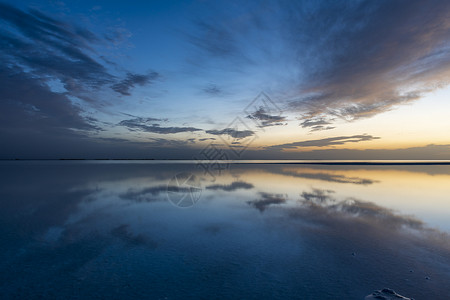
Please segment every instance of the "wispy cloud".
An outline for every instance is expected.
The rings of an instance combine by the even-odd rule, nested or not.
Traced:
[[[286,125],[286,121],[287,121],[285,117],[280,115],[271,115],[267,113],[266,112],[263,107],[260,107],[260,108],[251,114],[246,116],[247,118],[258,121],[261,127],[277,126],[282,125]]]
[[[305,118],[305,120],[299,124],[303,128],[309,128],[311,132],[312,131],[317,131],[334,129],[336,127],[332,126],[328,126],[333,123],[332,122],[331,120],[327,120],[323,117],[315,117],[311,118]]]
[[[191,127],[161,127],[157,122],[161,121],[161,119],[151,118],[135,118],[133,119],[123,120],[117,125],[126,127],[131,130],[136,130],[153,133],[164,134],[173,134],[183,132],[188,132],[201,131],[202,129]]]
[[[120,94],[128,96],[131,95],[130,90],[131,89],[136,85],[138,85],[143,86],[148,84],[154,80],[160,77],[160,76],[161,75],[156,72],[152,71],[147,74],[143,75],[137,74],[127,73],[126,78],[125,78],[119,82],[113,85],[112,84],[112,89]]]
[[[154,138],[150,138],[151,143],[152,147],[169,148],[176,148],[180,149],[180,147],[184,147],[184,148],[189,145],[195,144],[195,138],[191,138],[183,140],[175,139]]]
[[[308,49],[298,47],[298,53],[307,70],[306,80],[299,86],[297,98],[290,102],[290,107],[301,112],[307,111],[312,116],[324,114],[350,120],[369,117],[391,109],[398,104],[407,103],[420,98],[423,94],[448,83],[450,59],[447,42],[450,36],[449,32],[450,24],[449,20],[450,4],[445,2],[431,1],[425,4],[420,1],[412,1],[405,5],[399,2],[392,1],[364,2],[335,2],[330,6],[320,5],[308,12],[309,18],[304,19],[299,11],[300,4],[292,4],[290,15],[292,20],[289,25],[291,34],[299,36],[293,45],[308,44]],[[324,37],[317,40],[317,36]]]
[[[370,117],[421,98],[424,94],[450,84],[450,55],[448,44],[450,37],[450,3],[445,1],[424,1],[412,0],[406,4],[398,1],[336,1],[332,3],[299,1],[295,2],[276,1],[268,3],[263,7],[254,3],[238,7],[232,16],[226,13],[207,16],[197,23],[198,32],[188,38],[200,51],[215,59],[215,65],[225,70],[234,70],[236,64],[241,72],[252,72],[256,69],[271,72],[270,83],[277,82],[281,87],[279,91],[287,100],[287,108],[306,117],[301,126],[315,131],[333,129],[331,125],[340,120],[350,121]],[[313,124],[318,116],[330,117],[330,124]],[[277,74],[277,67],[285,71]],[[212,64],[210,59],[203,64]]]
[[[255,134],[255,132],[251,130],[239,130],[231,128],[224,128],[226,129],[218,130],[206,130],[205,132],[209,134],[216,135],[228,135],[232,137],[238,139],[242,139],[251,136]]]
[[[0,33],[0,49],[3,55],[2,59],[6,59],[17,67],[24,66],[34,71],[42,79],[46,77],[61,80],[67,90],[74,96],[81,96],[80,92],[86,89],[97,89],[107,84],[112,86],[113,90],[124,95],[129,95],[129,90],[136,84],[143,85],[148,83],[159,75],[155,71],[144,75],[128,72],[123,80],[114,75],[103,64],[92,48],[104,42],[103,38],[88,30],[64,21],[55,19],[41,12],[32,9],[26,12],[7,4],[0,3],[0,18],[7,24]]]
[[[215,96],[223,94],[223,90],[217,85],[212,83],[210,83],[201,90],[208,95]]]
[[[266,149],[279,150],[291,149],[295,149],[299,147],[325,147],[338,145],[342,145],[348,143],[355,143],[374,140],[380,137],[375,137],[371,135],[363,134],[364,135],[342,136],[311,140],[289,143],[277,145],[266,147]]]
[[[42,144],[58,148],[62,141],[70,138],[78,140],[80,144],[85,142],[89,135],[102,130],[103,124],[85,112],[88,107],[99,107],[105,100],[97,99],[94,92],[101,91],[109,92],[112,85],[114,91],[127,96],[133,86],[148,84],[155,77],[154,73],[142,75],[126,72],[125,79],[117,70],[113,73],[96,49],[107,43],[103,37],[87,29],[66,21],[56,19],[35,9],[25,11],[8,4],[0,3],[0,21],[2,25],[0,32],[0,74],[1,80],[0,123],[2,129],[0,139],[16,143],[22,140],[40,140]]]

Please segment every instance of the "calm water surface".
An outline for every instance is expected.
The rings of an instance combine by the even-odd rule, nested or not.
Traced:
[[[149,299],[362,299],[375,290],[391,288],[400,294],[417,299],[450,299],[450,166],[403,165],[390,166],[263,164],[231,164],[207,173],[196,164],[181,163],[36,161],[0,162],[0,294],[2,299],[68,298]]]

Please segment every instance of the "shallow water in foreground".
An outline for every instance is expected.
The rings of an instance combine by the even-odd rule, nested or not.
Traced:
[[[418,299],[450,299],[450,166],[397,165],[393,166],[254,164],[223,164],[220,171],[214,168],[207,171],[195,164],[128,162],[13,161],[0,163],[0,294],[2,299],[16,298],[21,299],[48,298],[175,299],[363,299],[375,290],[390,288],[402,295]]]

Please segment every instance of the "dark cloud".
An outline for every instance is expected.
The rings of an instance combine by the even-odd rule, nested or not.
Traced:
[[[101,138],[97,138],[97,139],[107,142],[115,143],[119,143],[130,142],[129,140],[121,138],[113,138],[99,137]]]
[[[145,75],[139,75],[128,72],[125,79],[121,80],[120,75],[112,74],[95,48],[105,46],[106,41],[101,37],[86,29],[63,20],[59,20],[34,9],[23,11],[8,4],[0,3],[0,22],[2,26],[0,30],[0,76],[1,80],[0,93],[0,139],[14,151],[5,150],[3,154],[14,155],[32,149],[39,158],[42,153],[56,153],[57,157],[64,154],[58,152],[61,148],[68,149],[66,155],[75,151],[74,147],[69,145],[85,146],[91,149],[101,147],[94,142],[87,141],[91,136],[102,130],[103,124],[87,113],[87,107],[100,107],[105,101],[97,97],[95,92],[108,91],[111,85],[118,93],[127,94],[134,85],[148,84],[156,76],[152,72]],[[23,145],[25,140],[28,144],[24,149]],[[81,152],[86,153],[87,148]]]
[[[258,125],[259,123],[261,127],[275,126],[280,125],[286,125],[286,118],[280,115],[271,115],[267,113],[266,112],[263,107],[260,107],[260,108],[251,114],[246,116],[247,118],[258,121]]]
[[[129,96],[130,95],[130,89],[137,85],[143,86],[160,77],[160,76],[161,75],[156,72],[152,71],[145,75],[143,75],[128,73],[126,76],[126,78],[117,83],[113,85],[112,84],[112,89],[120,94]]]
[[[315,131],[330,130],[335,128],[337,128],[333,126],[329,126],[315,125],[317,126],[312,126],[310,130],[311,132]]]
[[[153,148],[154,147],[173,148],[177,148],[184,147],[186,150],[186,146],[190,145],[195,144],[195,138],[192,138],[184,140],[178,140],[159,138],[150,138],[151,143]]]
[[[251,189],[254,187],[253,184],[248,183],[240,181],[235,181],[228,185],[223,185],[219,184],[207,186],[206,189],[215,190],[221,190],[231,192],[229,191],[234,191],[240,189]]]
[[[173,134],[183,132],[188,132],[201,131],[202,129],[191,127],[161,127],[157,122],[162,121],[162,119],[148,118],[135,118],[133,119],[123,120],[117,124],[128,128],[131,130],[137,130],[147,132],[162,134]]]
[[[44,134],[56,137],[63,136],[83,136],[82,131],[100,130],[95,124],[95,119],[82,116],[82,109],[71,102],[66,95],[52,92],[44,80],[39,79],[17,67],[8,67],[4,65],[0,67],[0,95],[2,101],[0,103],[0,120],[1,128],[0,133],[22,136]]]
[[[299,123],[302,128],[309,128],[311,132],[313,131],[317,131],[334,129],[336,127],[330,126],[326,126],[332,124],[332,123],[331,119],[330,121],[327,120],[323,117],[315,117],[313,118],[306,118],[303,122]]]
[[[104,66],[99,63],[91,56],[92,52],[90,44],[98,40],[95,34],[86,30],[82,30],[70,24],[59,21],[34,10],[27,13],[6,4],[0,4],[0,18],[7,22],[8,26],[0,32],[1,38],[0,48],[3,54],[9,57],[9,63],[24,64],[33,70],[42,77],[45,75],[59,78],[69,89],[73,83],[68,81],[73,80],[78,85],[85,85],[93,87],[114,81],[114,76],[110,75]]]
[[[379,137],[374,137],[370,135],[364,134],[363,135],[343,136],[313,140],[309,140],[305,141],[289,143],[277,145],[266,147],[266,149],[280,150],[289,149],[294,149],[298,147],[325,147],[338,145],[342,145],[346,143],[354,143],[366,141],[370,141],[375,139],[379,139]]]
[[[206,130],[205,132],[209,134],[218,135],[228,135],[232,137],[238,139],[242,139],[251,136],[255,134],[255,132],[251,130],[238,130],[231,128],[224,128],[226,129],[218,130]]]
[[[262,192],[260,193],[259,193],[261,198],[257,200],[249,201],[247,203],[262,212],[272,205],[277,205],[282,204],[286,202],[286,200],[284,196],[280,194],[274,194]]]
[[[0,3],[0,19],[4,21],[6,25],[0,32],[0,43],[1,59],[6,61],[8,65],[24,66],[37,77],[61,81],[68,92],[87,101],[88,97],[82,94],[90,90],[96,90],[107,84],[112,86],[113,90],[124,95],[130,95],[129,90],[136,85],[145,85],[159,76],[155,71],[144,75],[135,74],[128,72],[124,79],[120,79],[109,71],[99,60],[92,46],[106,43],[103,39],[87,29],[55,19],[36,10],[23,11],[7,4]]]

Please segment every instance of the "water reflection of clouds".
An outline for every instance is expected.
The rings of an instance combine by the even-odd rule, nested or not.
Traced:
[[[149,187],[138,190],[130,188],[126,192],[119,195],[119,197],[126,200],[130,200],[140,202],[144,201],[145,202],[160,201],[161,199],[160,194],[166,192],[168,188],[166,184],[165,186],[157,186]]]
[[[380,206],[374,203],[360,200],[353,198],[349,198],[339,201],[331,195],[335,192],[331,190],[325,190],[315,189],[310,192],[302,192],[299,202],[302,204],[299,208],[309,209],[313,208],[317,209],[318,208],[322,209],[324,214],[331,215],[354,218],[360,218],[368,222],[368,221],[381,222],[385,226],[391,228],[397,228],[406,227],[410,229],[425,230],[425,227],[423,222],[412,216],[401,215],[392,210]]]
[[[230,192],[230,191],[234,191],[240,189],[251,189],[254,187],[253,184],[241,181],[235,181],[230,184],[216,184],[207,186],[206,189],[213,190],[220,190]]]
[[[281,204],[286,203],[286,198],[284,195],[280,194],[272,194],[263,192],[259,192],[259,199],[246,202],[257,209],[261,212],[262,212],[267,208],[272,205],[277,205]]]
[[[298,172],[298,170],[294,170],[285,168],[281,170],[282,175],[297,177],[301,178],[318,180],[330,182],[341,183],[346,183],[362,185],[368,185],[379,182],[378,180],[369,179],[367,178],[353,177],[349,177],[345,175],[341,174],[328,173],[324,172]]]
[[[114,274],[139,272],[172,281],[180,280],[185,272],[191,272],[190,277],[199,274],[216,289],[224,280],[235,286],[243,284],[230,278],[243,281],[249,291],[257,294],[261,286],[242,277],[252,269],[255,282],[272,282],[269,277],[274,276],[286,290],[304,289],[310,295],[331,295],[344,288],[349,298],[363,297],[375,289],[390,287],[403,294],[421,298],[430,297],[436,299],[445,292],[445,284],[450,278],[450,239],[447,233],[432,229],[419,219],[385,207],[366,198],[367,194],[345,194],[336,187],[342,186],[368,190],[366,185],[357,183],[348,185],[322,179],[316,188],[302,182],[314,179],[280,174],[280,167],[239,166],[231,170],[240,176],[238,182],[229,172],[217,178],[217,182],[206,187],[207,195],[195,206],[186,210],[178,209],[167,202],[165,193],[169,179],[178,172],[189,170],[187,166],[122,166],[118,175],[111,166],[76,168],[77,172],[62,172],[64,168],[55,167],[42,173],[42,168],[18,172],[2,177],[1,192],[0,215],[5,226],[2,230],[3,267],[11,272],[11,278],[26,278],[31,282],[40,278],[39,273],[45,274],[49,287],[56,284],[69,290],[69,284],[57,275],[70,273],[73,278],[87,278],[97,284],[102,283],[99,278],[110,278],[108,274],[97,275],[105,267]],[[13,264],[24,265],[28,262],[35,270],[12,268]],[[365,178],[352,173],[342,175],[354,181]],[[315,173],[314,168],[298,174]],[[283,191],[287,185],[294,193]],[[21,256],[16,253],[19,248],[23,249]],[[132,271],[124,270],[132,263]],[[172,270],[180,270],[179,276]],[[326,174],[323,169],[317,174]],[[182,256],[183,264],[177,260]]]

